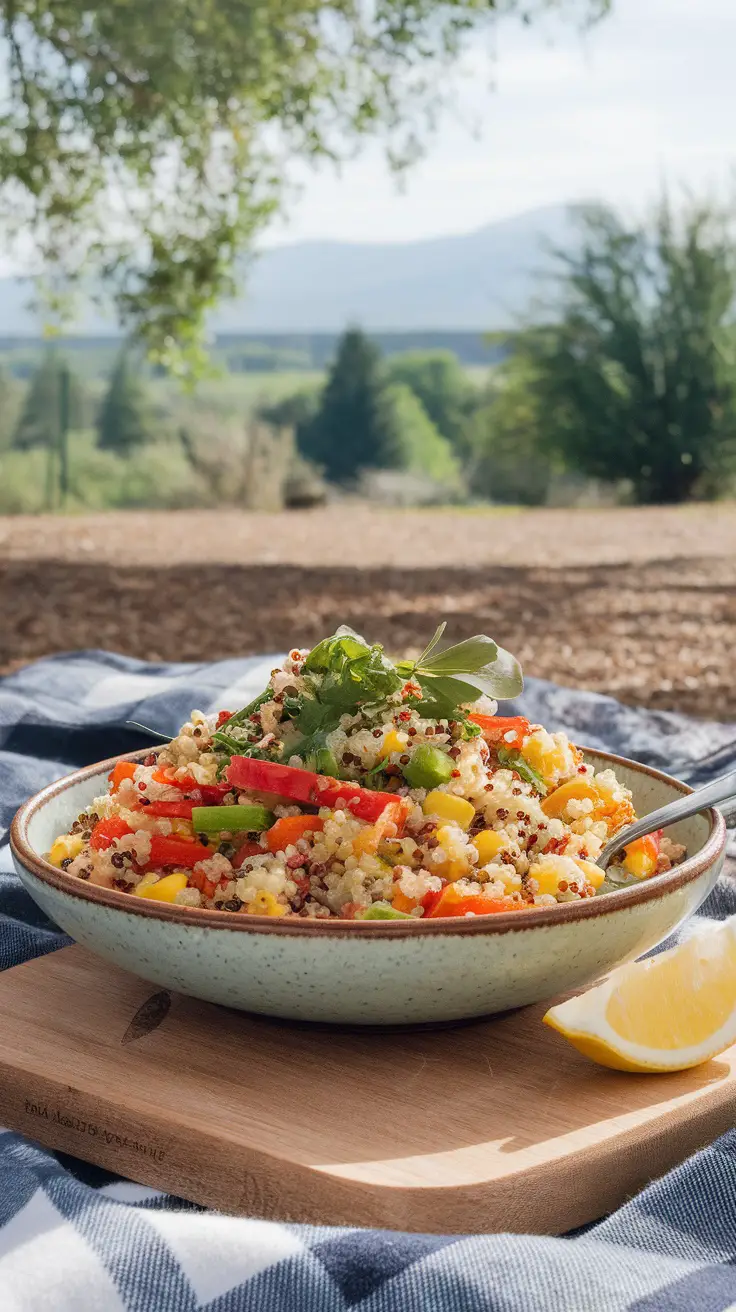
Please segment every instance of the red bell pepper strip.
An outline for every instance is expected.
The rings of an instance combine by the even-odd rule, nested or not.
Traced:
[[[530,723],[525,717],[510,717],[490,716],[477,713],[470,713],[469,719],[481,728],[482,735],[487,743],[492,746],[498,746],[521,747],[524,739],[530,732]],[[514,733],[513,739],[507,738],[508,733]]]
[[[227,778],[232,787],[274,794],[296,802],[333,809],[342,808],[359,818],[371,823],[376,821],[389,803],[400,802],[403,814],[402,828],[411,805],[391,793],[365,789],[350,781],[341,781],[303,769],[234,755],[227,770]]]
[[[93,850],[101,851],[110,847],[115,840],[133,832],[131,826],[119,816],[113,816],[96,822],[91,832],[90,846]]]
[[[264,855],[264,850],[258,843],[252,840],[246,840],[240,847],[232,859],[232,864],[235,870],[239,870],[243,863],[249,856]]]
[[[328,780],[328,787],[320,789],[317,804],[335,809],[340,808],[362,820],[373,823],[379,820],[388,806],[392,807],[391,818],[397,825],[397,837],[402,835],[411,806],[407,800],[391,793],[367,790],[353,783]]]
[[[231,791],[231,786],[225,782],[224,784],[206,785],[198,785],[195,791],[197,797],[202,799],[199,804],[207,806],[217,805],[221,803],[225,794]]]
[[[148,868],[163,866],[175,866],[190,869],[199,862],[209,859],[213,854],[211,849],[195,842],[187,842],[184,838],[152,834],[150,857],[146,864]]]
[[[127,761],[118,761],[113,769],[108,776],[112,792],[116,791],[124,779],[133,778],[137,766],[135,762]]]
[[[313,801],[316,785],[320,777],[307,770],[241,756],[233,756],[225,774],[230,785],[236,788],[252,791],[272,793],[291,800],[308,804]]]
[[[195,800],[184,800],[179,802],[159,801],[152,801],[145,809],[148,814],[163,817],[191,819],[193,810],[196,804]]]

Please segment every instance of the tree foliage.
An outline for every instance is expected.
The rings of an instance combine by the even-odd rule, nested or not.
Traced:
[[[12,438],[12,446],[19,450],[28,450],[35,447],[54,448],[60,433],[62,397],[62,369],[66,367],[57,351],[49,349],[33,375]],[[81,384],[74,374],[69,372],[69,428],[73,430],[80,429],[84,423],[84,402]]]
[[[140,377],[131,363],[129,351],[123,348],[119,356],[99,412],[97,424],[97,447],[125,457],[146,444],[150,436],[150,420],[148,404]]]
[[[460,467],[450,444],[429,417],[420,399],[406,383],[388,382],[384,395],[384,412],[393,434],[391,448],[396,454],[391,467],[424,474],[428,479],[445,486],[448,491],[456,492],[461,484]]]
[[[315,416],[300,434],[302,453],[324,469],[327,477],[337,483],[350,483],[362,468],[401,468],[403,459],[401,436],[382,372],[382,361],[379,349],[359,329],[349,329],[341,338]]]
[[[573,252],[559,253],[562,301],[554,323],[521,335],[515,346],[525,359],[546,449],[560,454],[572,469],[606,480],[630,480],[638,502],[681,502],[694,494],[711,492],[736,458],[736,252],[731,211],[689,200],[679,215],[665,196],[647,224],[628,227],[606,208],[590,208],[582,213],[582,242]]]
[[[391,381],[408,386],[421,403],[426,413],[440,434],[459,450],[465,450],[468,418],[477,402],[477,392],[454,352],[445,350],[408,352],[394,356],[387,363],[387,375]]]
[[[6,449],[11,443],[19,415],[21,391],[20,384],[12,377],[4,366],[0,364],[0,451]]]
[[[511,355],[495,372],[482,399],[467,424],[465,442],[469,452],[467,473],[469,489],[474,496],[508,504],[537,505],[545,502],[553,465],[544,447],[546,416],[541,412],[534,369],[522,350]]]
[[[448,87],[445,70],[459,57],[472,30],[512,11],[529,20],[545,9],[558,9],[584,21],[604,14],[611,0],[385,0],[367,6],[348,0],[168,0],[161,5],[144,0],[0,0],[0,39],[4,104],[0,114],[0,196],[5,223],[35,240],[46,268],[72,280],[102,274],[125,321],[163,361],[197,360],[205,311],[233,289],[233,265],[283,198],[284,163],[289,159],[345,158],[369,134],[384,136],[392,163],[412,161]]]

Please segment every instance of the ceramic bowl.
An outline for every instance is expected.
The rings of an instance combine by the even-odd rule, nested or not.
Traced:
[[[723,817],[713,809],[674,826],[669,833],[688,847],[687,861],[667,874],[602,897],[543,909],[473,918],[385,922],[313,921],[179,907],[93,886],[50,865],[42,855],[92,799],[105,791],[114,759],[76,772],[44,789],[19,810],[11,828],[11,846],[16,869],[27,891],[53,921],[98,955],[162,987],[246,1011],[309,1021],[371,1025],[437,1023],[493,1013],[529,1004],[587,984],[661,942],[699,906],[714,885],[724,860],[726,831]],[[637,811],[644,815],[690,789],[667,775],[611,755],[588,751],[585,758],[600,769],[611,765],[632,792]]]

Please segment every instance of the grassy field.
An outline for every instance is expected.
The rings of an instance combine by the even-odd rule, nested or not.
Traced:
[[[319,511],[268,516],[232,511],[123,512],[69,517],[17,517],[0,520],[0,602],[7,622],[0,631],[0,668],[6,670],[47,653],[81,647],[102,647],[153,660],[208,660],[311,643],[344,621],[395,651],[418,649],[443,617],[454,640],[484,630],[520,656],[527,673],[616,695],[624,701],[724,720],[736,719],[732,653],[736,648],[736,505],[726,504],[665,509],[388,512],[349,502]]]
[[[193,396],[197,405],[221,413],[235,414],[250,411],[258,405],[276,402],[298,391],[318,388],[325,378],[321,371],[290,371],[248,372],[233,374],[225,373],[200,381]],[[167,402],[186,403],[189,398],[171,381],[158,379],[149,383],[152,398]]]

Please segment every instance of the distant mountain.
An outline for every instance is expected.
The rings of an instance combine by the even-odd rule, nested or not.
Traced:
[[[538,287],[538,275],[549,269],[548,245],[569,246],[573,238],[573,222],[568,207],[558,206],[534,210],[465,234],[401,243],[347,243],[332,241],[300,242],[264,251],[253,264],[241,295],[219,307],[210,320],[214,332],[332,332],[353,321],[375,332],[425,329],[488,330],[509,326],[528,306]],[[26,307],[31,294],[29,283],[16,279],[0,279],[0,335],[38,335],[40,324],[36,315]],[[114,323],[89,310],[74,328],[88,336],[116,331]]]

